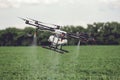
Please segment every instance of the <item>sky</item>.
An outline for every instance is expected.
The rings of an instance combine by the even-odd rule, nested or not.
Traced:
[[[17,17],[21,17],[25,18],[27,17],[31,18],[44,22],[57,24],[62,26],[67,25],[80,25],[85,27],[88,25],[86,24],[91,24],[95,22],[99,22],[118,21],[119,23],[120,19],[120,0],[0,0],[0,29],[4,29],[10,27],[24,28],[24,27],[29,25],[24,24],[24,22]]]

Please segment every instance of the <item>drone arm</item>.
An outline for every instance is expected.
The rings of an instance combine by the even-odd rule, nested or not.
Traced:
[[[54,28],[52,28],[48,26],[38,23],[39,24],[35,24],[46,29],[50,30],[51,31],[55,31]]]
[[[45,30],[50,31],[54,31],[54,29],[52,28],[47,28],[47,26],[34,24],[29,23],[29,25],[36,26],[38,29],[42,30],[44,30],[47,31]]]
[[[30,20],[19,17],[17,17],[23,20],[23,22],[24,20],[26,24],[31,25],[37,27],[37,29],[43,30],[54,31],[55,31],[55,29],[48,26],[41,24],[43,23],[39,21],[38,23],[38,21],[36,22],[36,20],[31,20],[34,21],[35,21],[35,23],[31,22]]]
[[[74,38],[80,40],[88,40],[86,39],[88,38],[83,35],[76,34],[72,33],[67,33],[67,37],[68,36],[72,38]]]

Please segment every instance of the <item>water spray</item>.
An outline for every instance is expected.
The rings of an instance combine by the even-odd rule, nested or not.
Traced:
[[[37,44],[37,36],[36,31],[33,36],[33,44],[31,45],[36,46]]]
[[[36,34],[38,33],[34,32],[34,38],[36,38]]]

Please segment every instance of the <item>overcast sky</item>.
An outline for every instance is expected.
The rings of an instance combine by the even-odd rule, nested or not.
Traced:
[[[86,24],[95,22],[99,22],[116,21],[120,22],[120,0],[0,0],[0,29],[4,29],[4,28],[12,26],[16,26],[18,28],[22,28],[27,25],[23,24],[25,23],[16,17],[28,17],[39,20],[44,22],[57,24],[62,25],[81,25],[86,26]]]

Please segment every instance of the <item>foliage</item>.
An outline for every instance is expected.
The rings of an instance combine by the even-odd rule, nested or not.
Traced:
[[[120,43],[120,23],[116,22],[108,22],[104,23],[100,22],[102,23],[97,22],[99,23],[88,24],[87,28],[85,28],[81,26],[72,26],[74,25],[66,26],[62,27],[61,29],[65,31],[74,33],[74,34],[78,33],[76,32],[85,33],[95,38],[96,42],[92,43],[93,42],[86,42],[88,43],[82,42],[81,41],[82,46],[84,43],[84,45],[88,44],[109,45],[119,45]],[[32,44],[34,33],[36,31],[35,28],[29,27],[24,28],[26,29],[9,28],[8,28],[4,30],[0,30],[0,46],[28,46]],[[45,31],[46,32],[41,31],[38,31],[37,36],[37,44],[40,45],[46,45],[50,44],[48,43],[48,39],[49,37],[52,33]],[[77,45],[78,41],[78,40],[73,39],[69,37],[68,36],[69,43],[68,41],[68,45]]]

